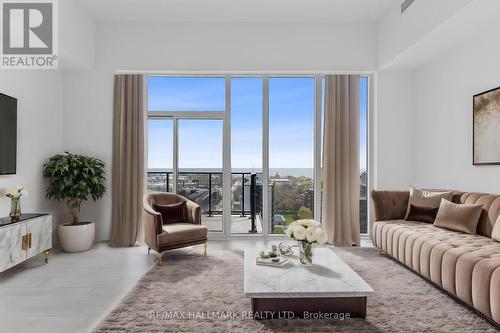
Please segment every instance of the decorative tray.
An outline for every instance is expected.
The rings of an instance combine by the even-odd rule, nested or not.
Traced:
[[[257,257],[256,258],[256,265],[270,266],[275,267],[283,267],[288,261],[288,259],[281,256],[276,257],[280,260],[278,262],[274,262],[273,263],[272,258],[262,258],[259,256]]]

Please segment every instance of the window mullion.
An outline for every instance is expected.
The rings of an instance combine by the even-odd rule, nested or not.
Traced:
[[[178,120],[175,116],[173,119],[173,178],[172,191],[173,193],[177,193],[178,176],[178,156],[179,158],[178,149]]]
[[[226,109],[224,113],[223,130],[223,224],[224,226],[223,231],[226,236],[231,236],[231,80],[229,74],[225,78],[225,105]]]
[[[321,165],[322,155],[321,157],[322,147],[322,111],[322,79],[321,75],[316,75],[315,80],[315,94],[314,117],[314,141],[313,145],[314,155],[313,169],[314,185],[314,219],[320,221],[321,219],[321,177],[322,179]]]
[[[269,75],[263,75],[263,95],[262,102],[263,100],[262,113],[262,195],[263,201],[262,205],[263,217],[263,236],[267,237],[272,224],[272,217],[269,216],[269,183]]]

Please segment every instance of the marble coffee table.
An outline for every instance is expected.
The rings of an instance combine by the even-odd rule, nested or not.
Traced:
[[[313,255],[313,266],[303,266],[299,261],[297,256],[289,257],[289,262],[282,268],[255,265],[255,260],[259,253],[258,249],[245,249],[244,256],[244,296],[251,298],[252,309],[254,313],[266,314],[258,318],[265,319],[289,317],[316,318],[321,315],[328,320],[325,316],[341,315],[362,318],[366,318],[366,311],[367,297],[374,294],[374,290],[353,270],[329,248],[315,248]]]

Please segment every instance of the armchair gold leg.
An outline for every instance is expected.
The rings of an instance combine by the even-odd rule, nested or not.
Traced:
[[[160,252],[156,254],[156,263],[159,265],[163,264],[162,263],[163,256],[164,256],[166,252],[164,251],[162,252]]]
[[[208,242],[205,242],[204,245],[204,255],[207,255],[207,252]]]
[[[49,255],[49,251],[45,251],[44,254],[44,260],[47,265],[48,263]]]

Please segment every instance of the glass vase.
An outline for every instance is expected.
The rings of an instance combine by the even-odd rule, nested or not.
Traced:
[[[11,209],[9,215],[10,219],[14,221],[19,221],[21,217],[20,197],[16,198],[11,198]]]
[[[308,266],[312,266],[313,252],[313,244],[306,241],[299,241],[299,257],[301,264]]]

